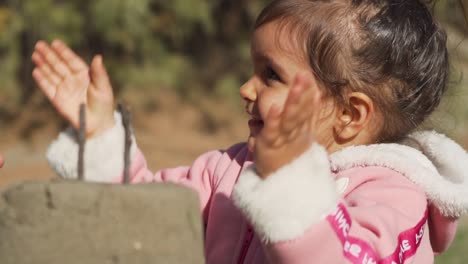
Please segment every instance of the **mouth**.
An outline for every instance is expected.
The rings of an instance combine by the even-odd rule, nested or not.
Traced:
[[[258,134],[263,127],[264,125],[264,121],[261,119],[256,117],[252,117],[248,122],[249,128],[250,128],[251,136],[254,136]]]

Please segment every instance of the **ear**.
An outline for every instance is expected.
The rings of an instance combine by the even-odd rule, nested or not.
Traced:
[[[353,92],[348,95],[348,107],[341,109],[337,112],[337,116],[334,128],[335,135],[336,139],[335,140],[340,143],[346,143],[353,140],[360,134],[365,131],[370,121],[375,114],[373,102],[366,94],[359,92]]]

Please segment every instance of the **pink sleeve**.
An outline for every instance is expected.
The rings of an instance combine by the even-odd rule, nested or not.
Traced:
[[[224,152],[220,151],[212,151],[202,155],[195,160],[191,166],[184,166],[167,169],[163,169],[154,173],[149,170],[145,158],[140,150],[137,150],[130,167],[130,182],[136,184],[136,183],[159,182],[169,182],[182,185],[191,188],[199,194],[201,208],[204,208],[208,202],[214,185],[216,180],[214,176],[215,169]],[[122,176],[121,175],[116,182],[122,182]]]
[[[435,255],[439,255],[448,249],[455,237],[459,218],[457,217],[447,217],[441,214],[441,212],[433,204],[429,208],[429,225],[431,241]]]
[[[168,182],[185,186],[192,189],[197,192],[199,196],[201,209],[203,210],[210,200],[213,190],[223,176],[228,167],[232,165],[233,160],[237,158],[245,159],[245,144],[240,143],[233,146],[226,150],[216,150],[208,152],[200,156],[189,166],[185,166],[163,169],[154,173],[149,170],[144,156],[139,149],[136,150],[130,166],[130,182],[134,184],[140,183],[157,182]],[[122,174],[113,182],[122,182],[123,177]]]
[[[267,251],[274,263],[406,263],[411,263],[405,261],[413,258],[422,241],[427,223],[427,214],[426,203],[424,194],[411,188],[411,183],[395,183],[390,186],[383,182],[365,183],[353,192],[347,199],[341,200],[331,214],[314,224],[302,235],[295,239],[268,244]],[[384,200],[377,190],[392,196]]]
[[[308,152],[276,172],[265,180],[261,180],[255,173],[254,167],[248,169],[241,175],[235,188],[234,197],[235,203],[245,214],[264,243],[265,253],[272,263],[411,263],[403,261],[411,259],[422,241],[429,241],[424,234],[427,217],[427,204],[425,194],[412,183],[400,174],[387,168],[375,167],[351,169],[340,175],[336,182],[330,170],[326,152],[319,145],[314,145]],[[341,179],[348,181],[344,197],[337,186]],[[432,258],[432,250],[426,260]]]

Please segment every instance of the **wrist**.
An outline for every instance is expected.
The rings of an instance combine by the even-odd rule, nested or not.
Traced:
[[[116,122],[114,118],[101,122],[100,123],[99,127],[90,131],[87,131],[86,136],[87,139],[89,139],[93,138],[102,134],[106,131],[112,128],[116,125]]]

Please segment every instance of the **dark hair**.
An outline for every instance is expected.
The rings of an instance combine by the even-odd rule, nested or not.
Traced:
[[[346,91],[360,91],[366,93],[374,102],[378,111],[383,116],[383,123],[376,138],[380,142],[388,142],[397,141],[422,123],[434,110],[439,104],[443,94],[447,88],[449,66],[446,34],[436,22],[426,4],[421,0],[275,0],[263,10],[257,19],[255,29],[272,21],[280,21],[282,26],[288,28],[288,32],[293,33],[299,43],[304,43],[306,58],[315,76],[325,91],[345,107],[347,107]]]

